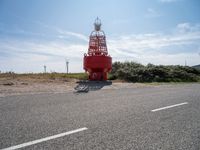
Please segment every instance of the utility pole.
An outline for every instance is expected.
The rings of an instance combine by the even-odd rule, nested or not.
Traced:
[[[46,73],[46,65],[44,65],[44,73]]]
[[[66,69],[68,75],[69,69],[69,62],[66,58]]]
[[[187,66],[187,62],[185,58],[185,66]]]

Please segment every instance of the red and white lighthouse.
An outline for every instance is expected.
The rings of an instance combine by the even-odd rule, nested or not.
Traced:
[[[110,72],[112,68],[112,59],[108,54],[106,42],[106,38],[105,34],[101,29],[101,22],[99,18],[97,17],[94,24],[94,32],[93,30],[90,36],[88,52],[87,55],[85,52],[83,61],[84,69],[87,73],[88,71],[89,76],[89,80],[107,80],[107,76],[108,72]]]

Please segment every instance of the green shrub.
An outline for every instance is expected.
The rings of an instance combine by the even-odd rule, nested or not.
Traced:
[[[141,64],[133,62],[123,62],[125,63],[119,62],[114,62],[112,66],[112,70],[110,74],[109,75],[109,79],[113,80],[116,79],[120,79],[133,82],[196,82],[200,80],[200,70],[198,70],[194,68],[186,66],[172,65],[165,66],[163,65],[157,65],[149,64],[145,66]]]

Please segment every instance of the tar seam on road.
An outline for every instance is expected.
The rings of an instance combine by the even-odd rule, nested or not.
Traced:
[[[80,128],[78,129],[66,132],[51,136],[36,140],[32,141],[17,145],[2,149],[0,150],[14,150],[25,147],[40,143],[54,139],[62,137],[68,135],[82,131],[89,129],[85,127],[84,128]]]
[[[156,109],[150,110],[153,112],[159,111],[162,110],[171,108],[183,105],[188,104],[188,102],[183,102],[185,103],[181,103],[177,104],[164,107]]]

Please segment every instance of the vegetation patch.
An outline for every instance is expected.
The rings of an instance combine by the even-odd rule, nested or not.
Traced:
[[[168,66],[160,65],[155,65],[151,64],[145,65],[147,66],[134,62],[114,62],[112,66],[112,70],[110,74],[109,75],[109,79],[112,80],[119,79],[127,81],[136,82],[196,82],[200,81],[200,70],[188,66],[172,65],[166,65]]]
[[[12,72],[8,72],[4,73],[0,73],[0,78],[8,78],[13,79],[17,78],[26,79],[42,79],[46,80],[45,79],[49,80],[64,79],[73,79],[71,78],[76,79],[83,80],[87,79],[87,74],[85,73],[67,73],[69,74],[63,73],[58,73],[54,72],[50,73],[27,73],[19,74]]]

